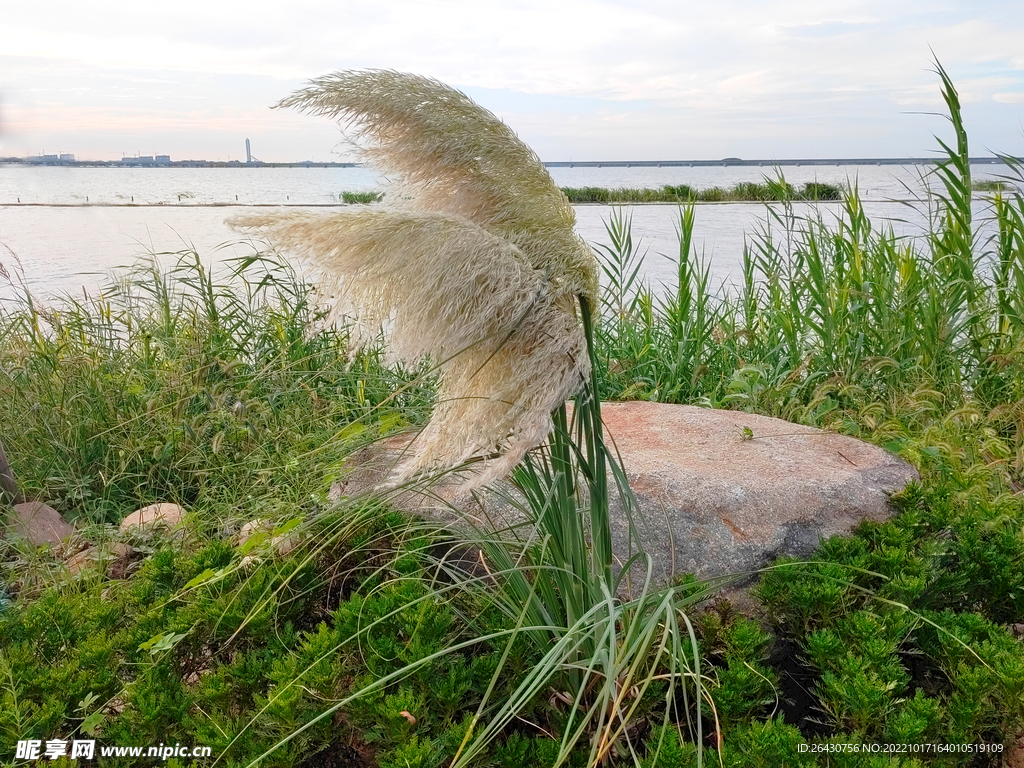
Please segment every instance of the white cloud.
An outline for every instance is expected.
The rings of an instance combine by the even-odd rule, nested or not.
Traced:
[[[71,147],[77,140],[74,126],[86,124],[95,132],[77,154],[117,153],[102,142],[102,127],[139,133],[164,128],[193,136],[193,155],[202,156],[209,133],[243,133],[255,123],[276,132],[296,131],[291,147],[281,138],[282,160],[308,156],[311,142],[330,134],[304,119],[264,109],[308,77],[343,68],[382,67],[418,71],[479,92],[486,105],[502,114],[529,115],[523,137],[544,142],[549,160],[578,154],[569,125],[597,157],[644,156],[650,146],[686,146],[693,157],[716,156],[727,139],[734,154],[749,156],[769,140],[792,147],[800,130],[820,136],[823,154],[915,154],[930,140],[930,129],[901,113],[942,109],[936,75],[930,72],[931,46],[961,88],[964,103],[997,105],[983,114],[992,125],[970,126],[984,145],[1005,146],[1000,131],[1021,121],[1018,95],[1024,88],[1024,21],[1015,2],[993,0],[977,6],[847,0],[823,4],[816,0],[729,0],[714,4],[681,4],[674,0],[489,0],[485,2],[397,0],[379,3],[302,0],[292,3],[181,0],[171,5],[108,0],[99,13],[94,4],[56,0],[8,4],[0,31],[0,85],[7,152],[19,143],[30,149],[38,136]],[[551,99],[564,99],[574,104],[570,122]],[[536,95],[536,107],[524,109],[520,102]],[[892,126],[880,139],[873,126]]]

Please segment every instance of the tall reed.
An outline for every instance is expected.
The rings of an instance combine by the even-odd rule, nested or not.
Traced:
[[[1007,188],[995,191],[986,210],[995,236],[982,242],[972,192],[968,144],[956,90],[944,69],[937,67],[954,139],[938,141],[944,158],[935,166],[918,196],[929,227],[924,237],[898,237],[890,225],[870,222],[854,184],[834,215],[795,207],[780,176],[777,202],[767,206],[759,229],[746,240],[739,290],[720,290],[712,285],[691,248],[694,213],[682,207],[676,284],[655,300],[650,318],[638,314],[629,328],[609,313],[610,333],[600,334],[600,355],[613,363],[602,370],[602,392],[609,397],[645,397],[672,402],[695,402],[753,408],[764,406],[793,417],[827,388],[835,393],[856,388],[870,398],[930,386],[944,393],[951,403],[975,397],[990,408],[1024,397],[1024,371],[1021,366],[1024,257],[1024,215],[1018,162],[1007,157]],[[648,286],[634,285],[634,293],[619,302],[643,304]],[[625,255],[605,250],[598,252],[609,265]],[[624,243],[634,236],[627,232],[616,235]]]

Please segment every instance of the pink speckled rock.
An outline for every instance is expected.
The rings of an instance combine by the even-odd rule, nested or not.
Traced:
[[[38,547],[45,545],[56,546],[73,534],[74,530],[55,509],[42,502],[30,501],[14,505],[13,514],[7,524],[7,531],[12,537],[21,538]]]
[[[185,511],[181,506],[171,503],[155,503],[135,511],[125,517],[120,524],[120,530],[126,532],[135,528],[153,528],[158,527],[173,528],[181,524],[185,515]]]
[[[605,404],[602,411],[607,433],[617,446],[643,517],[638,525],[641,541],[665,574],[675,572],[692,572],[703,578],[759,568],[781,555],[808,556],[822,539],[849,532],[864,520],[884,521],[892,514],[888,497],[919,477],[914,467],[882,449],[862,441],[765,416],[687,406],[634,402]],[[627,524],[621,513],[613,519],[614,535],[620,543],[626,542]]]
[[[914,467],[882,449],[862,441],[773,418],[732,411],[645,402],[603,404],[606,439],[617,447],[639,507],[634,526],[641,544],[652,557],[658,583],[668,583],[674,575],[691,572],[702,578],[753,571],[784,555],[809,556],[823,538],[848,533],[864,520],[884,521],[892,514],[888,497],[919,477]],[[452,502],[476,523],[503,524],[519,522],[517,511],[493,498],[460,499],[453,489],[443,485],[426,494],[405,493],[391,496],[393,502],[407,510],[453,520]],[[397,436],[353,456],[354,471],[333,489],[336,496],[364,492],[381,479],[410,439]],[[620,500],[615,497],[612,514],[613,537],[617,556],[624,561],[629,550],[629,523]]]

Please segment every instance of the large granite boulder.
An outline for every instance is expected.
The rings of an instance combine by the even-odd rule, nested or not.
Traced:
[[[753,571],[783,555],[808,556],[823,538],[847,533],[864,520],[883,521],[892,514],[888,497],[919,477],[913,467],[879,447],[851,438],[777,419],[740,412],[645,402],[603,404],[606,438],[618,450],[638,506],[633,523],[638,540],[653,559],[658,582],[664,584],[680,573],[693,573],[702,578]],[[426,493],[404,492],[390,497],[404,509],[449,520],[456,519],[453,507],[477,524],[501,525],[518,521],[518,513],[509,505],[485,493],[461,498],[456,488],[440,484]],[[352,456],[350,473],[332,489],[335,496],[365,492],[383,479],[411,438],[399,435]],[[617,556],[624,559],[629,549],[629,522],[620,499],[615,499],[612,515],[613,537]]]
[[[602,409],[607,431],[618,447],[641,513],[640,540],[666,574],[673,557],[675,572],[691,572],[703,578],[758,569],[781,555],[809,556],[823,538],[848,533],[864,520],[884,521],[893,513],[888,497],[919,477],[914,467],[884,450],[863,441],[772,418],[739,412],[637,402],[608,404]],[[624,542],[629,527],[621,514],[613,518],[614,536]]]

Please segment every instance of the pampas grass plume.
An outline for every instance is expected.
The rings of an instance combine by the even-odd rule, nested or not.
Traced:
[[[386,192],[384,205],[326,215],[298,211],[241,216],[228,222],[240,230],[257,231],[278,248],[311,260],[323,274],[322,290],[334,292],[335,312],[352,318],[363,341],[385,328],[393,355],[411,364],[427,357],[441,367],[437,398],[431,419],[413,445],[413,453],[392,479],[395,483],[423,472],[452,468],[472,459],[484,459],[468,485],[476,486],[508,474],[530,449],[544,442],[552,427],[551,411],[575,393],[589,374],[589,359],[575,304],[580,296],[596,307],[597,265],[591,250],[573,233],[573,210],[537,157],[504,123],[461,93],[437,81],[411,74],[375,70],[342,72],[315,80],[279,104],[341,120],[355,135],[364,160],[396,180]]]

